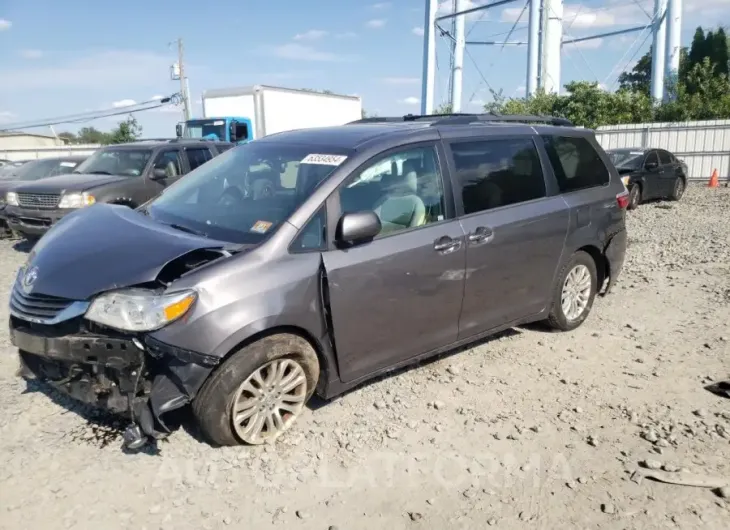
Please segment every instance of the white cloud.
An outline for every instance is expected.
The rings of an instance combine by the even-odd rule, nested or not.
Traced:
[[[388,20],[382,19],[371,19],[373,20],[370,20],[366,23],[366,27],[373,29],[378,29],[382,28],[386,25],[387,21]]]
[[[15,113],[7,111],[0,111],[0,123],[9,123],[16,120],[17,116]]]
[[[650,23],[646,13],[653,13],[653,0],[637,0],[633,3],[628,3],[623,0],[608,0],[605,5],[598,7],[589,7],[579,3],[565,3],[563,11],[563,26],[569,31],[576,29],[601,28],[619,25],[638,25],[643,22]],[[501,17],[502,22],[515,22],[522,11],[522,7],[510,7],[502,10]],[[526,15],[522,16],[522,21],[527,22]],[[714,2],[723,0],[710,0]]]
[[[437,11],[437,16],[441,16],[454,13],[452,0],[440,0]],[[486,9],[473,12],[465,15],[467,21],[482,20],[489,20],[489,10]],[[464,0],[464,10],[467,10],[487,4],[488,0],[481,0],[477,1],[473,0]]]
[[[320,39],[328,34],[328,32],[323,30],[312,29],[307,31],[303,33],[297,34],[294,36],[294,40],[304,40],[309,41],[316,40]]]
[[[0,18],[0,31],[9,30],[12,25],[12,23],[8,20]]]
[[[335,38],[342,39],[350,39],[355,38],[357,37],[357,33],[350,31],[346,31],[348,32],[343,32],[335,34]]]
[[[382,79],[382,83],[393,85],[403,85],[418,84],[420,81],[420,79],[416,77],[387,77]]]
[[[44,56],[42,50],[32,49],[24,49],[19,52],[20,56],[26,59],[39,59]]]
[[[375,3],[370,6],[373,9],[380,10],[387,9],[391,7],[391,3],[389,2],[377,2],[379,3]]]
[[[600,48],[603,44],[603,39],[601,38],[589,40],[572,43],[565,43],[564,46],[567,49],[574,49],[578,48],[583,49],[595,49]]]
[[[34,89],[63,88],[74,88],[88,90],[104,90],[114,85],[143,87],[156,86],[166,86],[169,82],[170,57],[152,52],[121,50],[111,50],[91,53],[82,57],[64,61],[60,61],[52,66],[18,68],[14,69],[0,69],[0,79],[12,79],[12,83],[4,84],[1,88],[5,91],[25,91]]]
[[[296,43],[289,43],[270,48],[270,54],[280,58],[287,59],[304,61],[333,62],[341,60],[341,57],[333,53],[318,50],[310,46],[303,45]]]
[[[136,105],[136,101],[132,99],[123,99],[118,101],[112,102],[112,107],[117,108],[121,107],[125,107],[133,105]]]
[[[424,28],[422,27],[413,27],[411,31],[414,35],[421,36],[425,35],[424,34]]]
[[[420,103],[420,99],[416,97],[411,96],[403,99],[398,102],[403,103],[409,105],[416,105]]]
[[[153,95],[153,96],[148,99],[151,100],[160,100],[166,97],[167,96],[161,95]]]

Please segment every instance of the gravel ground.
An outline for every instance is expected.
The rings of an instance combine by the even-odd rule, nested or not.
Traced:
[[[15,377],[16,357],[3,327],[0,334],[0,528],[154,529],[280,528],[302,529],[429,528],[730,528],[730,503],[709,489],[661,483],[631,475],[642,464],[730,479],[730,402],[705,390],[706,384],[730,378],[730,190],[691,187],[681,203],[650,203],[629,214],[630,246],[624,273],[616,292],[597,302],[588,321],[575,332],[563,334],[521,328],[458,353],[371,384],[306,412],[293,430],[272,447],[212,449],[181,428],[154,453],[123,454],[113,426],[93,419],[67,400],[38,385],[30,385]],[[26,256],[6,241],[0,243],[1,297],[6,300],[13,275]]]

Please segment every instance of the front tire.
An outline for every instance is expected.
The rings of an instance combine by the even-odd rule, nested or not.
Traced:
[[[558,277],[558,281],[554,287],[552,305],[547,321],[552,328],[562,331],[570,331],[580,326],[587,318],[591,310],[597,291],[597,269],[593,258],[587,253],[583,251],[577,251],[563,267]]]
[[[304,410],[304,406],[315,390],[320,370],[317,355],[310,343],[301,337],[293,334],[276,334],[252,343],[233,354],[207,380],[193,402],[193,413],[204,437],[213,444],[225,446],[244,444],[256,445],[273,442],[290,427]]]

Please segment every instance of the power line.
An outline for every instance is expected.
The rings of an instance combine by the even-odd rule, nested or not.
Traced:
[[[2,130],[4,132],[32,128],[45,127],[62,124],[73,123],[80,123],[96,119],[134,113],[159,108],[171,104],[179,104],[181,98],[179,94],[175,94],[164,98],[151,100],[122,107],[116,107],[112,109],[67,115],[54,118],[11,124],[5,126]]]

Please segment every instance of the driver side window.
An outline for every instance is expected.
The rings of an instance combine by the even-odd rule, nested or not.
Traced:
[[[370,164],[347,180],[339,191],[342,214],[369,210],[375,212],[382,224],[381,235],[387,235],[441,221],[445,215],[444,191],[436,151],[433,146],[410,149],[393,153]]]
[[[644,165],[645,168],[649,168],[653,163],[655,168],[659,163],[658,157],[656,151],[651,151],[647,156]]]
[[[159,153],[156,158],[152,169],[160,169],[165,171],[166,177],[175,177],[183,174],[181,167],[180,154],[178,150],[167,150]]]

